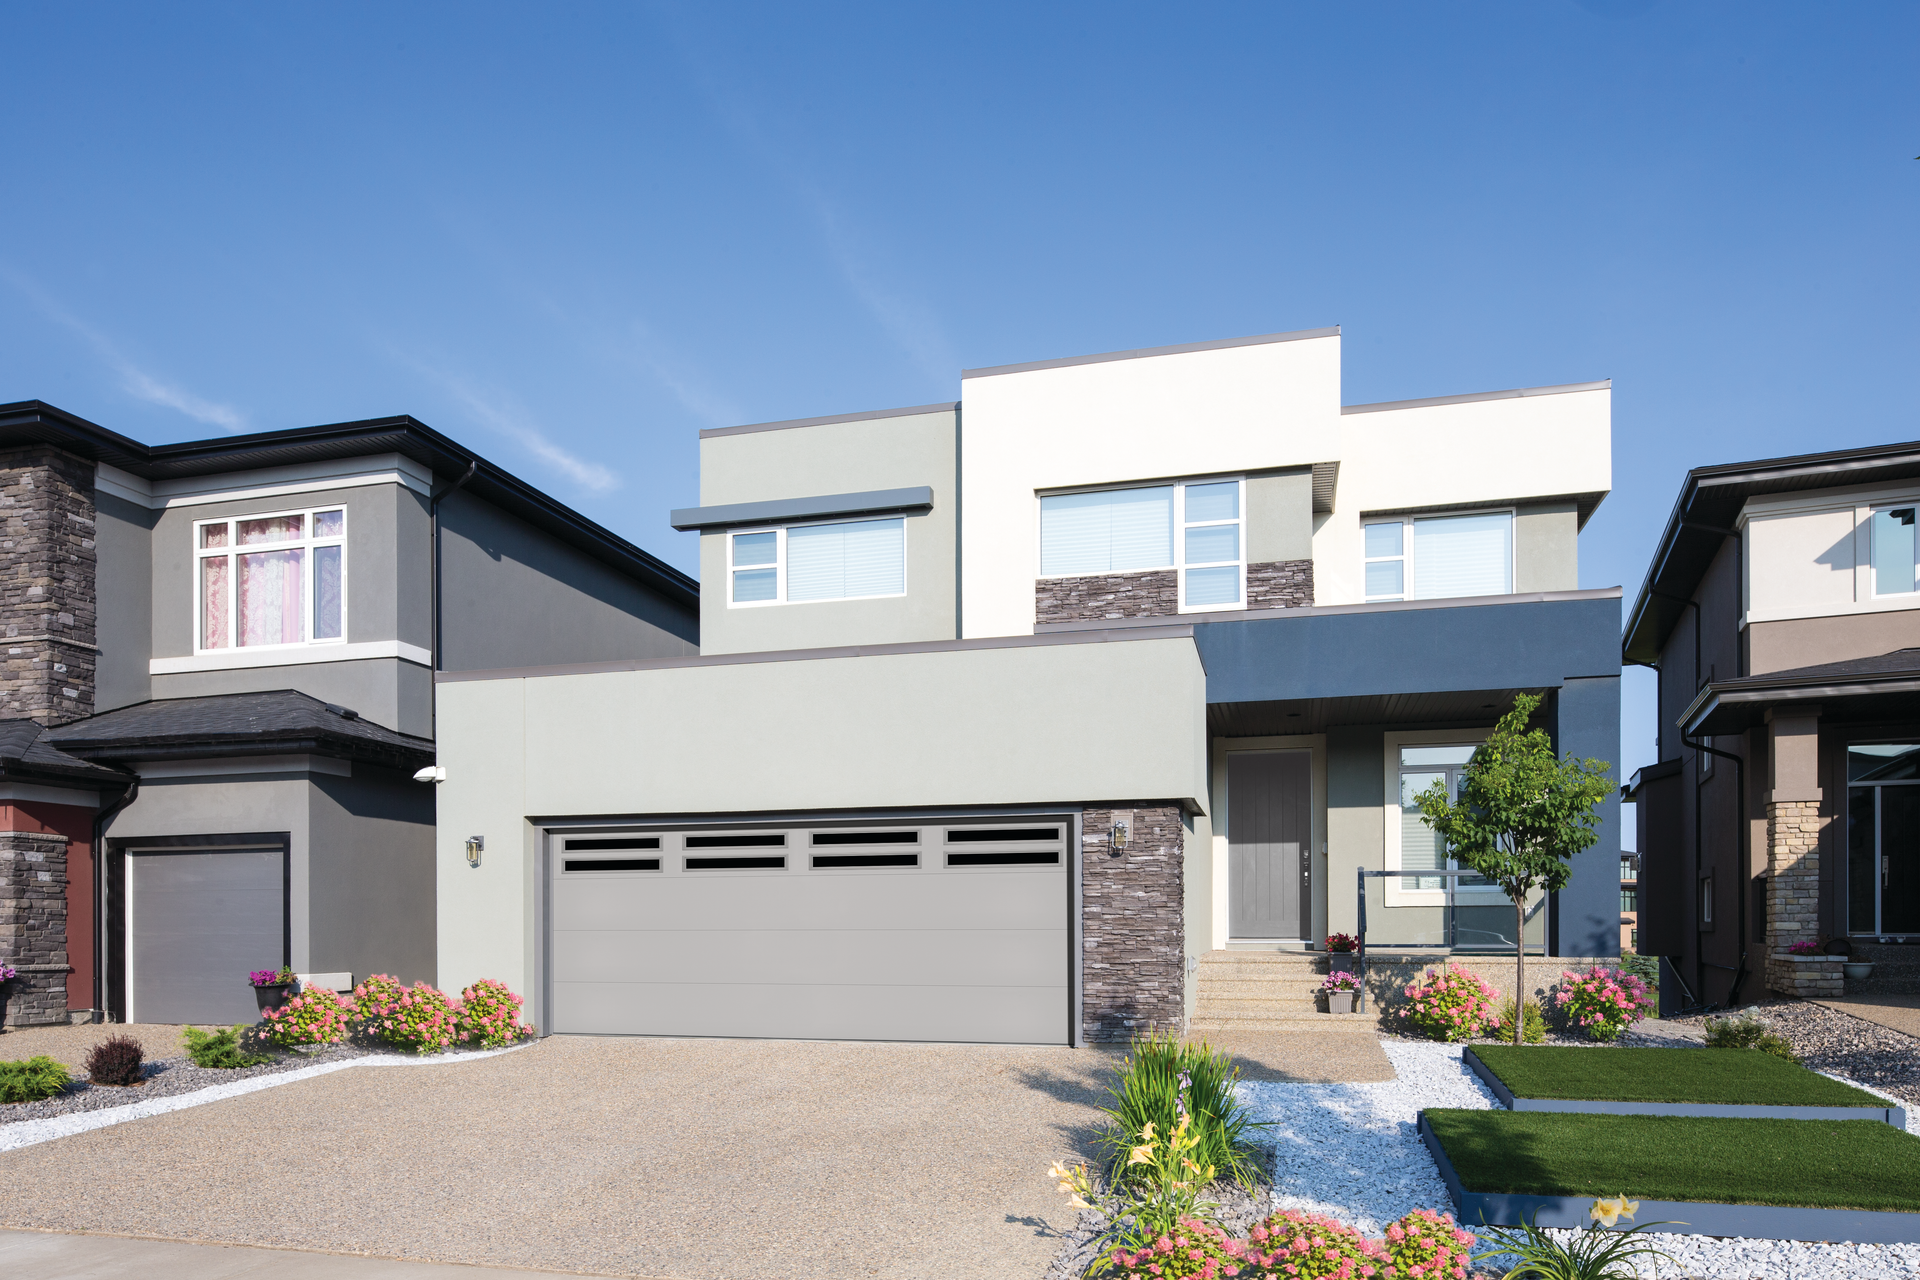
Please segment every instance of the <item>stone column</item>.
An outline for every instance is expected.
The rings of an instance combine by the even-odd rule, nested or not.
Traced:
[[[1185,1013],[1184,936],[1184,869],[1185,829],[1179,807],[1161,802],[1138,802],[1133,808],[1087,808],[1082,817],[1082,1031],[1089,1042],[1124,1042],[1150,1028],[1182,1030]],[[1112,834],[1116,816],[1130,819],[1130,837],[1124,850],[1113,847]]]
[[[0,665],[0,718],[29,718],[50,726],[94,714],[96,656],[96,515],[92,464],[46,446],[0,453],[0,631],[4,631],[4,663]]]
[[[1843,995],[1844,980],[1840,957],[1797,957],[1785,949],[1796,942],[1817,942],[1821,937],[1820,844],[1825,822],[1818,771],[1819,707],[1799,707],[1768,711],[1770,776],[1766,802],[1767,860],[1766,913],[1767,987],[1784,994],[1803,997]]]
[[[67,975],[70,967],[67,949],[67,837],[47,833],[0,831],[0,961],[20,971],[8,989],[7,1026],[64,1024],[68,1022]]]

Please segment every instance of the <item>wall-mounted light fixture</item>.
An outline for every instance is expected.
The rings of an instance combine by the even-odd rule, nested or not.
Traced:
[[[446,780],[446,769],[442,766],[426,766],[418,771],[413,775],[414,781],[439,783]]]
[[[1117,850],[1122,850],[1126,848],[1130,840],[1131,830],[1131,814],[1123,816],[1117,815],[1113,821],[1111,838],[1113,847]]]
[[[477,868],[481,862],[481,857],[484,847],[484,837],[476,835],[468,837],[465,842],[466,857],[470,866]]]

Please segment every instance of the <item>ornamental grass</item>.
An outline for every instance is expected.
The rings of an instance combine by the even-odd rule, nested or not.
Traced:
[[[1173,1133],[1185,1116],[1195,1142],[1191,1158],[1196,1164],[1216,1170],[1218,1175],[1251,1191],[1262,1169],[1254,1138],[1267,1122],[1255,1122],[1234,1091],[1239,1073],[1229,1053],[1183,1040],[1177,1032],[1167,1031],[1136,1038],[1109,1091],[1115,1105],[1102,1111],[1109,1123],[1097,1141],[1104,1154],[1108,1181],[1117,1187],[1138,1177],[1137,1165],[1128,1163],[1144,1132]]]

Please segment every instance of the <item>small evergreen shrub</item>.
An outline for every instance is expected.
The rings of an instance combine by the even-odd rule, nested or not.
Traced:
[[[1620,969],[1596,965],[1586,971],[1565,972],[1553,999],[1572,1025],[1579,1027],[1594,1041],[1609,1042],[1618,1038],[1622,1031],[1654,1010],[1655,1000],[1646,982]]]
[[[1471,1260],[1471,1250],[1476,1241],[1475,1236],[1457,1226],[1452,1216],[1422,1209],[1413,1211],[1387,1227],[1385,1249],[1391,1264],[1390,1275],[1397,1280],[1407,1276],[1424,1280],[1465,1280]]]
[[[251,1053],[240,1044],[244,1028],[237,1025],[213,1034],[191,1026],[183,1027],[183,1038],[188,1056],[195,1066],[212,1069],[238,1069],[261,1064],[270,1061],[268,1057]]]
[[[1524,1022],[1522,1030],[1522,1038],[1525,1043],[1542,1043],[1546,1038],[1547,1030],[1543,1012],[1538,1000],[1528,999],[1524,1005]],[[1505,1041],[1511,1042],[1513,1029],[1514,1001],[1510,997],[1503,1001],[1500,1013],[1493,1027],[1493,1034]]]
[[[462,1035],[459,1011],[447,994],[420,981],[411,988],[403,987],[395,976],[375,975],[355,988],[355,1030],[360,1034],[406,1052],[438,1053],[452,1046]]]
[[[66,1067],[48,1056],[39,1055],[24,1061],[0,1062],[0,1103],[20,1103],[38,1101],[53,1097],[63,1092],[71,1081]]]
[[[1705,1021],[1705,1043],[1710,1048],[1754,1049],[1794,1062],[1799,1061],[1784,1038],[1772,1032],[1770,1021],[1750,1010],[1735,1016],[1716,1019],[1709,1016]]]
[[[144,1051],[139,1041],[124,1035],[116,1035],[97,1044],[89,1053],[85,1065],[89,1080],[95,1084],[114,1086],[132,1086],[141,1083]]]
[[[1332,1276],[1343,1280],[1367,1280],[1388,1275],[1391,1262],[1382,1245],[1334,1218],[1283,1209],[1252,1228],[1240,1277],[1264,1280],[1320,1280]]]
[[[280,1006],[264,1011],[261,1033],[267,1040],[281,1047],[336,1044],[344,1040],[348,1031],[353,1008],[335,992],[323,987],[307,987]]]
[[[534,1034],[534,1028],[519,1022],[518,1016],[524,1000],[499,980],[483,979],[462,990],[459,1003],[459,1020],[463,1038],[482,1048],[505,1047]]]
[[[1494,991],[1482,980],[1467,971],[1447,970],[1428,970],[1422,979],[1408,984],[1403,990],[1408,1002],[1395,1013],[1404,1026],[1429,1038],[1452,1042],[1469,1040],[1484,1033],[1494,1022]]]
[[[1240,1269],[1247,1247],[1228,1237],[1227,1233],[1218,1227],[1196,1218],[1187,1218],[1180,1221],[1174,1231],[1137,1250],[1116,1249],[1109,1255],[1110,1273],[1120,1280],[1213,1280],[1217,1277],[1247,1273]]]

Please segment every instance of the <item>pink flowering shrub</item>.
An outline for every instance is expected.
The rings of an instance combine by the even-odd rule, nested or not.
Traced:
[[[1390,1260],[1392,1280],[1466,1280],[1476,1237],[1456,1225],[1452,1216],[1416,1209],[1386,1229],[1385,1249]]]
[[[1137,1250],[1116,1249],[1109,1256],[1113,1275],[1122,1280],[1214,1280],[1242,1275],[1246,1247],[1233,1240],[1222,1229],[1196,1218],[1182,1218],[1175,1232]]]
[[[534,1028],[519,1022],[518,1017],[524,999],[498,980],[483,979],[462,990],[459,1003],[459,1022],[465,1040],[484,1048],[497,1048],[512,1044],[533,1034]]]
[[[402,1050],[423,1053],[443,1051],[461,1038],[460,1010],[447,994],[419,981],[411,988],[404,988],[396,977],[376,974],[355,988],[356,1029],[359,1033]]]
[[[1365,1238],[1359,1231],[1332,1218],[1284,1209],[1252,1228],[1240,1275],[1261,1280],[1370,1280],[1375,1277],[1385,1280],[1390,1274],[1390,1258],[1379,1242]]]
[[[1554,998],[1559,1009],[1572,1025],[1579,1027],[1594,1041],[1614,1041],[1630,1024],[1647,1016],[1657,1002],[1646,982],[1637,976],[1619,969],[1596,966],[1586,971],[1564,973]]]
[[[280,1006],[264,1010],[260,1035],[279,1047],[335,1044],[345,1040],[353,1012],[351,1005],[330,989],[308,986]]]
[[[1482,1034],[1497,1021],[1494,992],[1483,980],[1467,972],[1448,969],[1427,971],[1423,979],[1408,984],[1403,990],[1408,1002],[1396,1012],[1400,1021],[1411,1029],[1434,1039],[1449,1041],[1465,1041]]]

